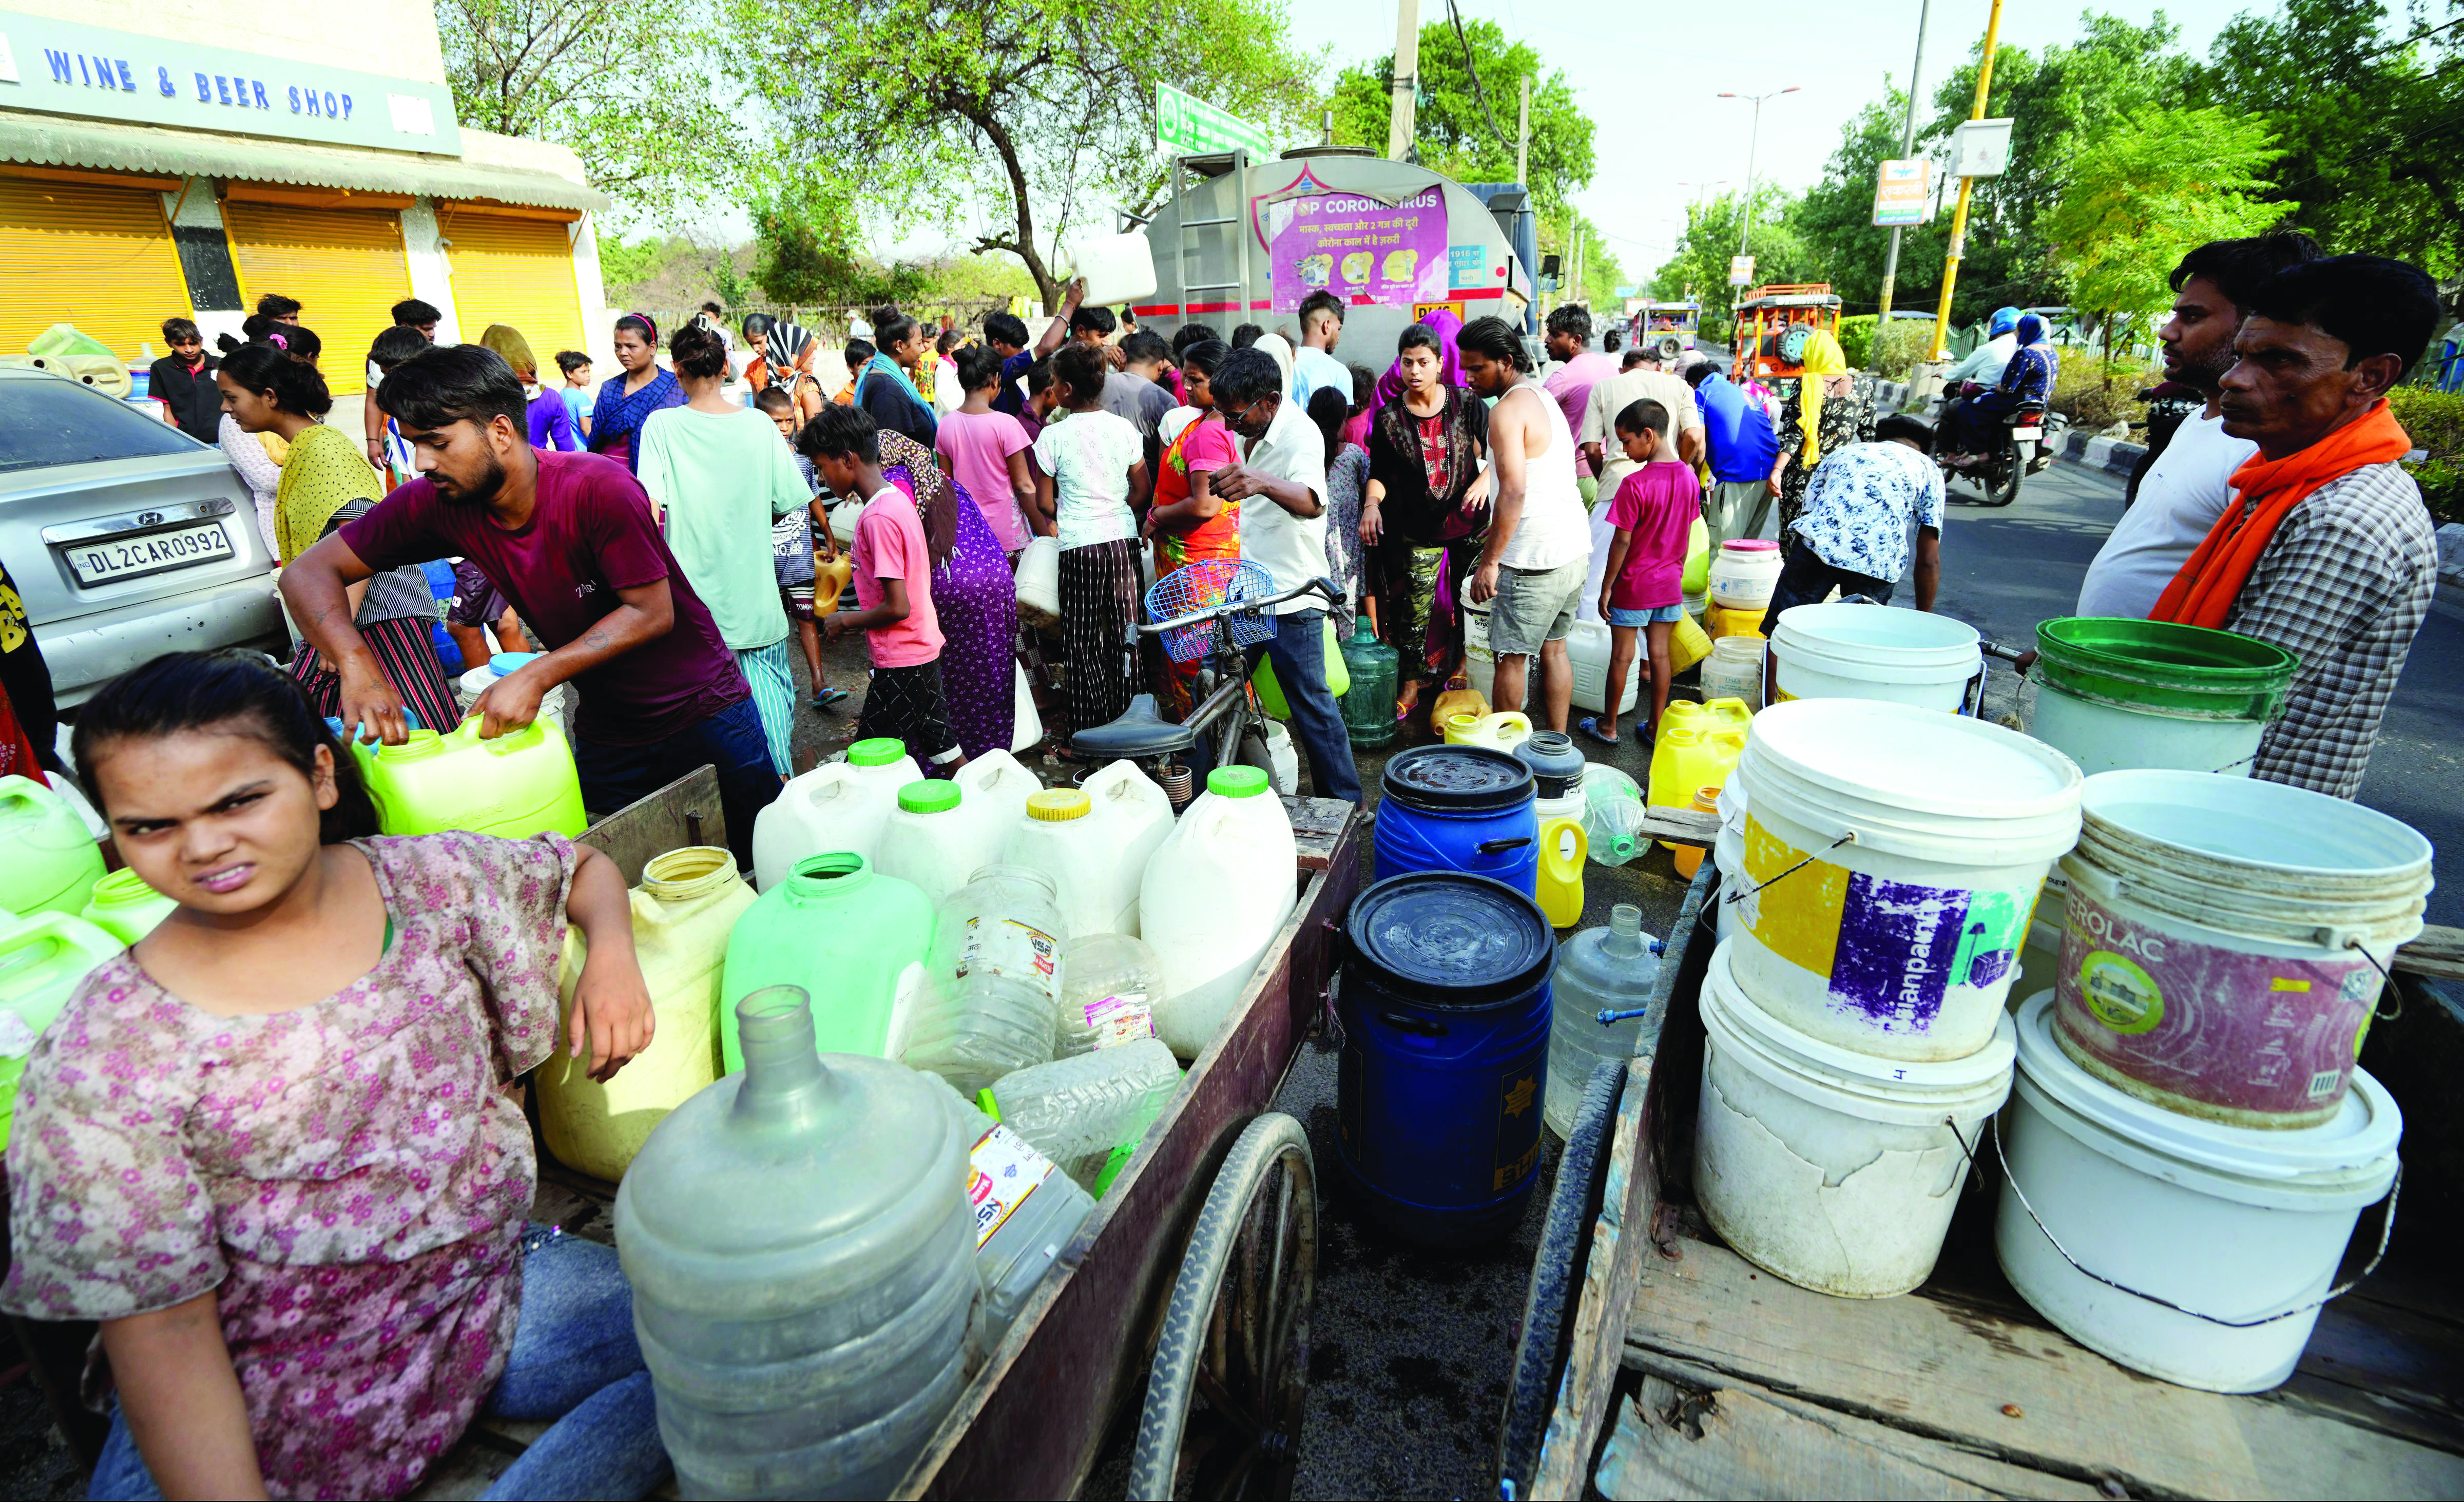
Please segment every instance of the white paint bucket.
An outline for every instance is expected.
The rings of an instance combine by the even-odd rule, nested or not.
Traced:
[[[2008,995],[2006,1006],[2014,1013],[2027,999],[2055,986],[2059,966],[2068,886],[2057,869],[2046,877],[2021,948],[2017,977]]]
[[[1852,604],[1797,605],[1781,614],[1771,640],[1773,664],[1771,700],[1846,697],[1884,700],[1950,713],[1961,711],[1969,684],[1983,669],[1980,636],[1972,627],[1949,617],[1900,607]]]
[[[1730,969],[1733,941],[1716,949],[1701,995],[1706,1040],[1693,1174],[1697,1197],[1709,1222],[1739,1254],[1790,1282],[1843,1297],[1888,1297],[1917,1287],[1931,1273],[1969,1169],[1962,1139],[1972,1147],[2011,1089],[2014,1047],[2013,1022],[2003,1013],[1987,1046],[1965,1058],[1940,1063],[1898,1063],[1828,1044],[1787,1026],[1749,1000]]]
[[[1745,882],[1743,848],[1744,827],[1749,794],[1732,775],[1723,786],[1714,806],[1721,823],[1713,847],[1713,861],[1721,875],[1721,889],[1724,894],[1742,890],[1740,883]],[[1739,927],[1738,904],[1719,901],[1714,923],[1717,940],[1726,943]]]
[[[1749,799],[1741,835],[1742,878],[1722,899],[1737,909],[1735,975],[1749,996],[1791,1027],[1838,1046],[1914,1062],[1963,1058],[1987,1046],[2000,1021],[2031,912],[2049,866],[2077,841],[2080,774],[2065,757],[2027,737],[1992,724],[1884,701],[1835,698],[1774,704],[1755,716],[1729,786],[1743,785]]]
[[[2086,781],[2080,845],[2061,864],[2070,890],[2057,986],[2059,1040],[2081,1067],[2111,1085],[2171,1110],[2244,1126],[2283,1128],[2320,1123],[2336,1114],[2396,949],[2419,935],[2431,876],[2430,841],[2401,822],[2342,799],[2278,784],[2188,771],[2111,771]]]
[[[2125,1366],[2183,1385],[2222,1392],[2261,1392],[2285,1381],[2300,1357],[2363,1209],[2387,1194],[2397,1173],[2402,1116],[2390,1093],[2363,1071],[2329,1120],[2299,1131],[2254,1130],[2200,1120],[2128,1096],[2083,1072],[2055,1041],[2054,997],[2040,993],[2018,1014],[2019,1077],[2001,1124],[2006,1169],[1996,1223],[1997,1258],[2015,1290],[2047,1319],[2078,1341]]]

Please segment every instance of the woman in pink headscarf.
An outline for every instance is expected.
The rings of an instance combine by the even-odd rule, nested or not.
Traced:
[[[1463,387],[1457,339],[1463,326],[1462,320],[1449,311],[1440,310],[1419,320],[1418,324],[1436,336],[1440,356],[1439,379],[1441,384],[1458,387]],[[1376,384],[1373,409],[1385,406],[1400,395],[1404,388],[1400,349],[1397,358]]]
[[[1399,335],[1394,393],[1373,409],[1368,444],[1369,469],[1358,526],[1364,556],[1363,580],[1375,606],[1378,636],[1398,652],[1397,720],[1408,719],[1419,706],[1423,691],[1443,686],[1462,666],[1463,636],[1458,599],[1488,524],[1488,409],[1482,399],[1459,384],[1454,335],[1460,325],[1449,314],[1438,314]]]

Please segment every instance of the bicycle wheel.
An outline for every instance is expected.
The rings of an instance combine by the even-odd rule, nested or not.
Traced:
[[[1317,1236],[1313,1158],[1301,1125],[1288,1115],[1268,1112],[1244,1129],[1210,1189],[1181,1264],[1154,1359],[1127,1491],[1134,1498],[1287,1498],[1291,1489],[1307,1391],[1309,1311],[1313,1299]]]

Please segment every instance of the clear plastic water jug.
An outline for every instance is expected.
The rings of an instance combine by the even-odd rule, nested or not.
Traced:
[[[1140,886],[1148,862],[1174,828],[1170,800],[1161,787],[1128,761],[1117,761],[1089,775],[1080,788],[1055,788],[1034,794],[1026,802],[1026,817],[1013,826],[1001,861],[1044,872],[1059,895],[1065,929],[1068,937],[1140,932]]]
[[[788,782],[776,799],[756,817],[753,845],[756,884],[765,894],[781,884],[803,858],[825,852],[847,851],[878,863],[884,828],[901,787],[923,777],[920,768],[898,740],[872,737],[853,743],[845,762],[825,763]]]
[[[880,874],[866,858],[843,851],[806,857],[743,913],[728,939],[722,986],[721,1071],[737,1070],[743,1061],[735,1027],[735,1004],[757,989],[777,984],[801,984],[821,999],[813,1020],[823,1050],[896,1058],[920,1003],[934,933],[934,909],[912,884]]]
[[[1055,1040],[1054,1057],[1063,1058],[1154,1036],[1153,1005],[1163,985],[1163,966],[1155,950],[1141,939],[1124,935],[1101,935],[1070,941]]]
[[[960,1393],[970,1315],[979,1289],[967,1191],[969,1137],[935,1085],[890,1060],[818,1052],[806,993],[781,985],[749,995],[736,1010],[745,1067],[693,1095],[655,1128],[621,1183],[613,1211],[617,1247],[632,1292],[635,1330],[656,1391],[659,1431],[684,1495],[712,1498],[885,1496],[897,1484]]]
[[[957,781],[916,780],[902,787],[884,827],[876,866],[885,874],[911,882],[936,907],[994,859],[1008,831],[989,797],[970,796]]]
[[[1614,905],[1608,924],[1585,930],[1560,945],[1551,983],[1553,1010],[1548,1056],[1548,1079],[1544,1098],[1544,1120],[1562,1139],[1568,1134],[1592,1073],[1599,1063],[1631,1059],[1639,1038],[1640,1017],[1603,1026],[1596,1019],[1601,1010],[1626,1011],[1643,1007],[1657,984],[1661,966],[1659,942],[1641,929],[1640,908],[1628,904]]]
[[[489,740],[479,738],[480,720],[471,718],[451,732],[412,731],[405,744],[375,746],[363,765],[385,834],[412,834],[459,830],[519,839],[548,830],[576,837],[587,827],[574,759],[563,734],[543,719]]]
[[[83,909],[96,883],[105,874],[105,861],[99,845],[67,801],[42,782],[14,775],[0,778],[0,850],[9,853],[0,863],[0,908],[21,916],[46,910],[75,915]]]
[[[970,1142],[968,1197],[976,1236],[976,1266],[984,1294],[973,1365],[988,1358],[1095,1205],[1093,1197],[1013,1129],[999,1123],[935,1075],[926,1076],[940,1086],[952,1110],[958,1114]]]
[[[1642,853],[1646,843],[1639,835],[1644,817],[1644,800],[1639,786],[1630,775],[1604,762],[1588,765],[1581,789],[1586,810],[1583,817],[1590,859],[1596,863],[1611,866],[1623,865]]]
[[[557,1050],[537,1071],[539,1123],[546,1144],[559,1160],[582,1172],[617,1182],[659,1120],[719,1075],[718,1022],[724,963],[730,933],[756,897],[726,848],[692,847],[664,852],[646,863],[643,882],[628,895],[635,954],[653,1007],[654,1030],[650,1045],[605,1083],[589,1078],[590,1039],[578,1055],[565,1053],[561,1027]],[[560,978],[562,1024],[567,1027],[588,948],[578,926],[568,926]]]
[[[943,903],[937,915],[924,991],[903,1056],[910,1066],[940,1074],[963,1093],[972,1093],[1011,1071],[1051,1060],[1064,975],[1065,943],[1051,881],[1042,873],[1016,866],[988,867]]]
[[[1141,895],[1141,933],[1165,963],[1166,993],[1154,1007],[1157,1035],[1183,1060],[1195,1059],[1225,1026],[1265,953],[1297,902],[1297,849],[1287,814],[1280,801],[1268,793],[1266,774],[1253,766],[1214,769],[1202,793],[1149,861]]]
[[[1177,1061],[1161,1040],[1146,1039],[1020,1071],[1003,1077],[987,1092],[1000,1118],[1098,1198],[1135,1151],[1148,1127],[1163,1110],[1182,1077]]]
[[[108,873],[96,882],[80,917],[131,946],[176,910],[176,901],[153,890],[133,871],[125,869]]]
[[[44,911],[0,922],[0,1147],[7,1143],[19,1077],[40,1033],[55,1019],[87,973],[126,947],[119,939],[78,917],[55,911]]]

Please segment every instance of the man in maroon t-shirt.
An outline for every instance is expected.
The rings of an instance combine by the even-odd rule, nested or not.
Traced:
[[[748,686],[712,620],[658,532],[643,490],[621,464],[586,453],[542,453],[530,447],[522,386],[501,358],[479,344],[432,348],[395,367],[376,396],[414,451],[417,477],[310,549],[281,573],[283,596],[309,640],[340,673],[342,718],[396,744],[406,738],[401,702],[352,623],[344,589],[378,571],[448,555],[473,562],[551,651],[487,688],[473,706],[483,740],[533,722],[542,698],[560,682],[574,681],[582,699],[572,740],[585,806],[609,814],[707,762],[716,767],[730,842],[740,861],[749,861],[754,817],[781,790]]]

